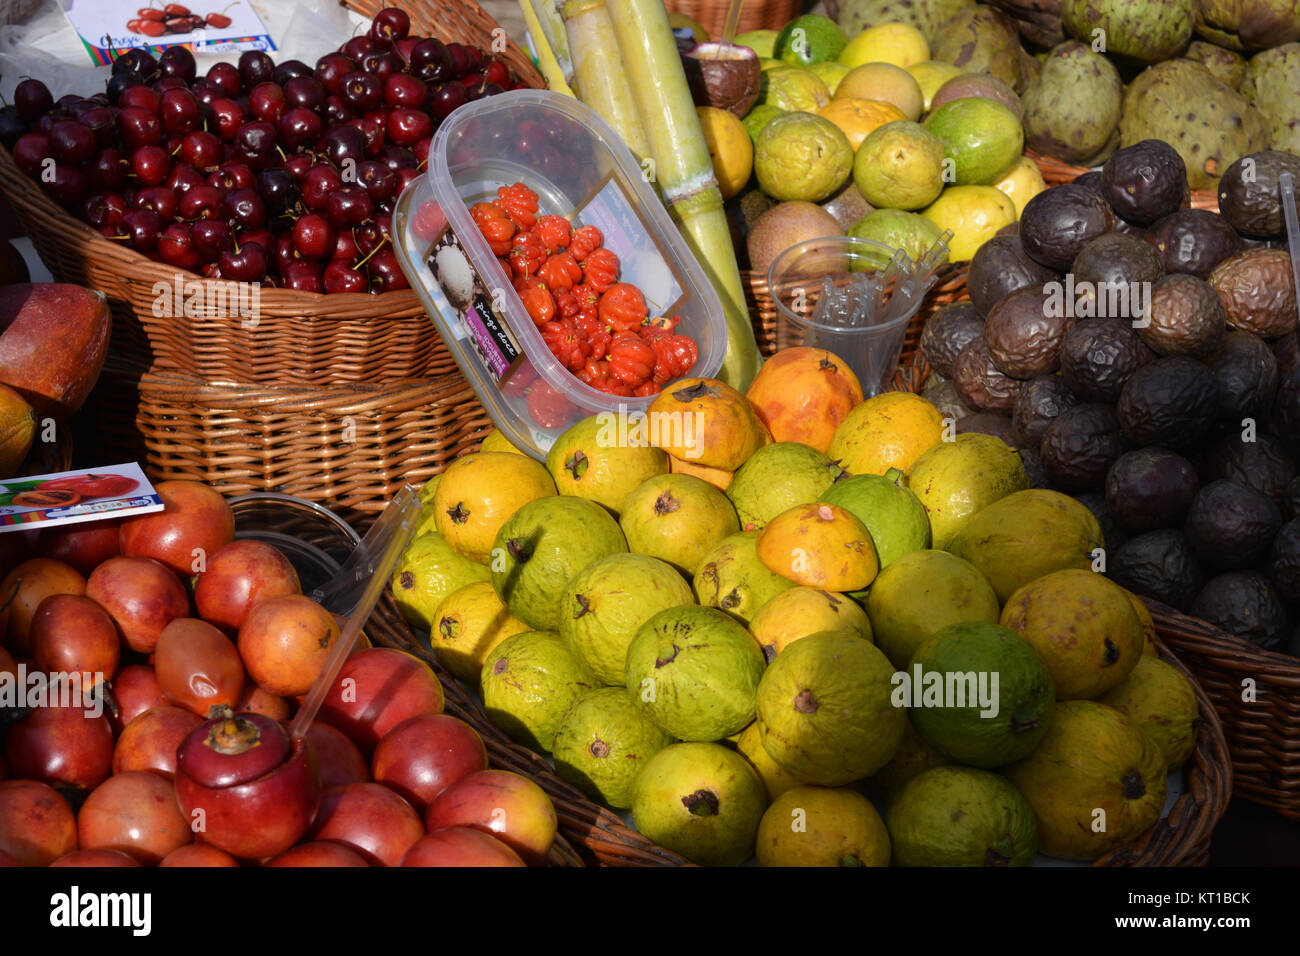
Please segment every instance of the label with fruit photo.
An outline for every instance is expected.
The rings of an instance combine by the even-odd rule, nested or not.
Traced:
[[[484,367],[496,382],[500,382],[512,365],[522,354],[522,350],[501,313],[499,300],[495,300],[453,231],[448,227],[439,236],[428,256],[429,265],[440,287],[459,319]]]
[[[161,511],[164,507],[160,498],[136,462],[27,477],[3,482],[0,486],[0,532],[75,523]]]
[[[95,65],[107,65],[119,54],[135,47],[157,49],[179,44],[196,51],[223,53],[246,50],[273,50],[277,48],[263,22],[247,0],[191,0],[188,4],[164,3],[160,0],[149,0],[143,7],[140,0],[61,0],[62,9]]]

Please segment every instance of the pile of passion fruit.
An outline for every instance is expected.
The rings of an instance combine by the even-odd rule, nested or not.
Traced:
[[[923,393],[964,431],[994,434],[1020,450],[1033,484],[1074,495],[1097,515],[1108,543],[1106,572],[1117,582],[1268,649],[1300,655],[1300,356],[1295,285],[1287,245],[1278,177],[1287,170],[1300,183],[1300,156],[1268,150],[1237,159],[1224,173],[1218,191],[1219,214],[1190,206],[1185,164],[1170,145],[1153,139],[1119,150],[1101,169],[1042,193],[1028,203],[1018,224],[986,243],[971,260],[968,299],[935,313],[924,329],[920,350],[932,369]]]

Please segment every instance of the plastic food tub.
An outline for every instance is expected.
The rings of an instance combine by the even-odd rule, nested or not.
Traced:
[[[564,215],[576,226],[595,225],[622,264],[619,281],[635,284],[645,297],[651,316],[680,316],[678,331],[696,340],[700,356],[688,375],[711,377],[720,369],[726,347],[726,329],[720,300],[648,182],[648,176],[612,128],[580,101],[548,91],[520,90],[469,103],[456,110],[439,128],[429,149],[429,171],[403,191],[394,212],[392,234],[399,262],[458,364],[497,427],[518,447],[541,459],[562,431],[578,419],[601,413],[643,414],[653,399],[612,396],[585,385],[552,356],[501,266],[467,211],[473,203],[495,198],[498,187],[520,181],[539,195],[540,213]]]

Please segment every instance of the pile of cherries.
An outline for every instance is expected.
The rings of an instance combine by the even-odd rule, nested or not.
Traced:
[[[0,108],[0,138],[21,170],[35,179],[50,198],[106,236],[152,259],[206,276],[314,292],[384,292],[408,287],[389,239],[395,197],[423,171],[435,126],[463,103],[523,87],[502,60],[467,45],[411,36],[409,16],[391,7],[376,15],[369,29],[318,60],[314,69],[295,59],[276,64],[264,51],[246,51],[236,64],[218,62],[199,80],[194,56],[182,46],[168,47],[157,57],[138,47],[115,59],[105,93],[86,98],[68,94],[56,102],[43,82],[28,78],[17,84],[13,104]]]

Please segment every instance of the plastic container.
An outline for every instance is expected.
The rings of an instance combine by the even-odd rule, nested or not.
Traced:
[[[611,127],[581,101],[548,91],[514,91],[466,104],[450,115],[439,128],[429,149],[429,171],[402,191],[393,216],[393,239],[401,267],[424,304],[457,363],[498,428],[518,447],[542,459],[560,433],[576,420],[600,413],[643,413],[653,399],[614,397],[585,385],[552,356],[501,266],[467,212],[470,204],[495,198],[498,187],[520,181],[539,195],[540,212],[566,216],[576,225],[596,225],[623,267],[618,281],[634,283],[644,294],[652,316],[680,316],[679,331],[695,339],[700,357],[688,375],[711,377],[720,370],[727,342],[721,302],[631,153]]]
[[[777,309],[776,348],[804,346],[829,350],[847,362],[857,376],[867,398],[884,390],[884,380],[891,375],[898,364],[908,323],[923,302],[923,296],[917,296],[909,308],[885,321],[879,321],[901,280],[886,283],[879,296],[879,307],[873,315],[860,316],[855,325],[833,325],[812,320],[824,279],[843,289],[858,275],[877,270],[893,256],[895,249],[873,240],[848,236],[831,236],[802,241],[781,252],[771,264],[768,275],[769,290]]]

